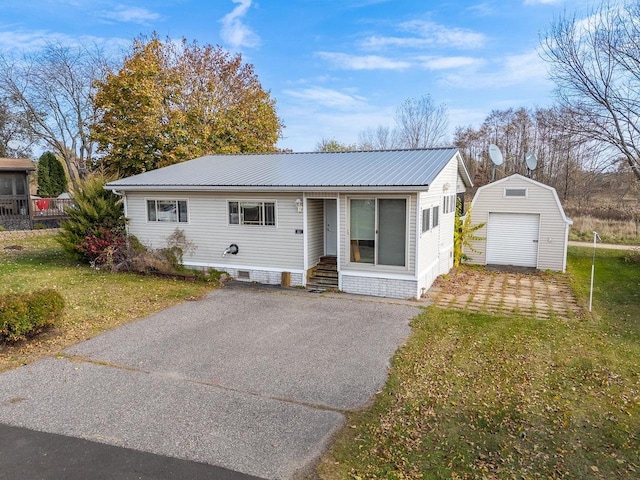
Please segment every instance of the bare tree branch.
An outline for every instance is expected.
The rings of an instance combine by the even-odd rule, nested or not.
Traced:
[[[640,33],[637,19],[640,12],[640,2],[625,4],[610,3],[606,0],[585,19],[579,20],[575,17],[563,17],[556,21],[542,39],[543,58],[549,62],[552,78],[556,84],[559,103],[569,114],[567,123],[563,127],[573,135],[580,135],[586,140],[603,142],[616,150],[628,164],[638,181],[640,181],[640,151],[638,147],[640,136],[640,53],[637,40]]]
[[[82,47],[72,48],[57,44],[48,44],[43,50],[17,59],[0,54],[0,92],[6,96],[12,108],[21,114],[26,120],[30,133],[52,150],[65,162],[71,180],[75,186],[79,178],[86,176],[94,161],[93,154],[94,146],[90,136],[89,127],[95,119],[95,109],[93,104],[94,82],[104,77],[108,63],[99,47]]]

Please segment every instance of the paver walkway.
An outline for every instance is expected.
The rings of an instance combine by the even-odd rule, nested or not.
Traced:
[[[539,272],[528,273],[493,271],[481,268],[468,268],[464,267],[452,271],[449,275],[439,278],[429,292],[429,297],[435,305],[445,308],[453,308],[477,312],[503,314],[518,314],[542,319],[555,318],[570,319],[581,315],[582,309],[578,304],[566,276],[559,274],[551,274]]]

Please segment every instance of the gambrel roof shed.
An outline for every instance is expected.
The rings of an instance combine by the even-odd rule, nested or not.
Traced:
[[[522,267],[531,267],[543,270],[565,271],[569,228],[572,222],[566,215],[554,188],[518,174],[515,174],[479,188],[474,197],[471,208],[472,224],[485,224],[476,233],[480,240],[472,241],[475,251],[466,251],[471,263],[495,265],[508,265]]]

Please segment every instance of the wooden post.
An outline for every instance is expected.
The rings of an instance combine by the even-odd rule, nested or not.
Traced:
[[[290,287],[291,281],[291,273],[289,272],[282,272],[281,275],[281,286],[284,287]]]

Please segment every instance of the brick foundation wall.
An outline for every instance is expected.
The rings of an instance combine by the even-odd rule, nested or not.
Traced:
[[[281,285],[282,272],[278,271],[255,270],[247,269],[237,269],[221,268],[221,270],[225,271],[236,280],[243,281],[255,282],[272,285]],[[299,273],[291,273],[291,281],[290,286],[303,286],[303,274]],[[238,277],[238,270],[243,271],[250,271],[250,278],[248,279]]]
[[[414,280],[407,280],[380,278],[361,277],[342,274],[342,291],[349,293],[385,297],[406,299],[411,298],[416,298],[417,292],[417,282]]]

